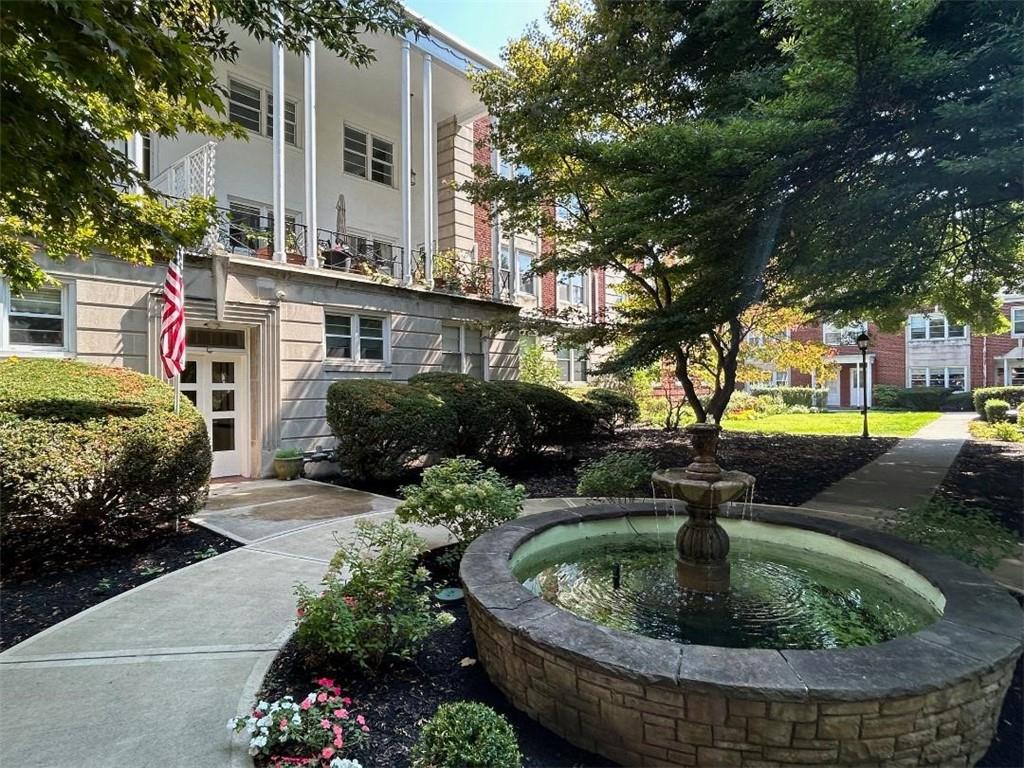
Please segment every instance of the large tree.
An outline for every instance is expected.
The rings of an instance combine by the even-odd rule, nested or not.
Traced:
[[[211,201],[196,200],[174,204],[156,197],[123,152],[124,141],[137,132],[173,136],[182,131],[218,136],[246,134],[226,119],[222,86],[217,81],[215,64],[235,60],[239,50],[227,32],[233,24],[258,40],[278,40],[293,51],[303,51],[311,36],[340,57],[360,66],[372,61],[373,51],[360,36],[365,31],[399,34],[411,28],[398,0],[37,0],[0,4],[0,269],[16,292],[39,284],[46,278],[31,256],[38,243],[55,260],[101,250],[132,262],[147,263],[201,237],[211,212]]]
[[[669,358],[699,420],[721,419],[735,386],[744,341],[757,314],[792,307],[817,317],[895,322],[910,309],[940,304],[951,317],[985,329],[999,322],[994,296],[1000,288],[1024,286],[1022,75],[1024,6],[1010,0],[749,0],[699,0],[639,3],[597,0],[591,10],[558,1],[549,10],[550,34],[533,29],[505,50],[506,69],[479,75],[478,87],[497,124],[492,137],[504,156],[531,170],[509,181],[482,170],[470,192],[519,226],[540,226],[558,244],[538,262],[538,271],[572,271],[598,267],[620,271],[630,286],[631,301],[612,320],[570,326],[575,339],[618,344],[604,371],[624,370]],[[700,381],[711,381],[711,396],[701,397]]]

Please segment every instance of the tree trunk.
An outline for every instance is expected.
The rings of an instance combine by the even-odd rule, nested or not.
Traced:
[[[675,349],[676,375],[694,412],[697,423],[705,423],[709,421],[720,424],[736,386],[736,377],[740,347],[743,336],[742,327],[738,319],[733,319],[728,322],[729,330],[726,345],[712,345],[716,358],[716,368],[719,374],[712,394],[706,403],[702,402],[698,393],[696,384],[689,374],[689,358],[682,346]]]

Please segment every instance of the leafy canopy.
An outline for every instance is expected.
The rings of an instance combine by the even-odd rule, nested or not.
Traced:
[[[181,132],[244,137],[244,132],[226,120],[223,93],[215,74],[216,63],[234,61],[239,51],[231,36],[243,31],[258,40],[278,40],[294,51],[302,51],[312,36],[337,55],[359,66],[371,62],[374,53],[358,35],[364,31],[398,34],[410,28],[398,0],[38,0],[4,3],[0,11],[0,67],[3,71],[0,118],[0,269],[16,292],[39,285],[46,277],[32,258],[33,244],[40,244],[50,257],[58,260],[99,250],[134,263],[149,263],[153,258],[170,255],[178,244],[191,245],[200,241],[213,213],[211,201],[191,200],[168,206],[157,200],[123,152],[125,142],[136,132],[170,137]],[[139,184],[143,194],[131,193]]]
[[[477,200],[487,200],[516,227],[540,226],[559,245],[540,259],[539,271],[615,270],[630,287],[614,318],[572,329],[578,340],[625,341],[604,369],[631,369],[669,357],[699,419],[720,418],[733,390],[751,310],[799,309],[813,317],[894,323],[910,309],[938,304],[952,317],[983,330],[999,324],[995,292],[1024,285],[1023,129],[1021,119],[1024,5],[1000,0],[865,0],[841,3],[830,0],[700,0],[638,3],[596,0],[591,10],[565,1],[551,4],[549,35],[535,27],[505,49],[506,70],[478,75],[477,85],[497,124],[492,138],[505,157],[531,170],[513,179],[500,179],[482,169],[470,190]],[[710,366],[711,395],[701,403],[697,386]]]

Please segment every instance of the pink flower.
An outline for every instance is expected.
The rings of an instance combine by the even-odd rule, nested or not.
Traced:
[[[279,731],[286,731],[288,727],[288,722],[287,718],[281,718],[279,722]]]
[[[330,688],[334,686],[335,682],[333,679],[324,677],[317,680],[316,682],[318,686],[326,688]]]
[[[340,749],[344,746],[343,736],[338,735],[333,742],[334,746]]]
[[[324,747],[321,753],[322,758],[326,759],[330,759],[334,755],[335,751],[332,747],[328,746],[329,747]]]
[[[333,729],[334,731],[334,735],[336,736],[340,736],[340,735],[345,732],[342,730],[340,725],[336,725]]]
[[[342,699],[342,703],[346,706],[347,706],[351,705],[352,701],[352,699],[348,697],[343,697]]]
[[[367,733],[371,730],[365,725],[361,727],[361,731],[365,733]]]
[[[253,711],[253,717],[257,719],[262,718],[263,714],[261,710],[257,709]]]
[[[316,700],[320,703],[323,703],[327,701],[327,694],[323,692],[319,693]]]
[[[340,696],[341,691],[340,687],[336,686],[333,686],[329,687],[329,689],[334,697]]]
[[[343,600],[350,609],[355,608],[357,604],[357,600],[353,597],[349,596],[344,596]]]
[[[300,708],[305,711],[309,709],[312,704],[311,700],[307,698],[308,699],[304,699],[300,705]]]
[[[330,722],[326,719],[322,719],[320,722],[321,727],[325,729],[326,730],[330,730],[331,726]]]
[[[364,716],[360,714],[356,718],[356,722],[361,726],[365,725],[366,723]]]
[[[340,719],[348,719],[349,715],[348,711],[344,708],[341,708],[334,710],[334,716]]]
[[[297,608],[296,613],[297,617],[302,618],[305,614],[305,609],[301,606]]]

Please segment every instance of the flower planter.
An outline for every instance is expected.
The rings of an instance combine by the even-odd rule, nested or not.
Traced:
[[[304,462],[302,457],[294,458],[275,458],[273,463],[275,475],[277,479],[286,481],[296,479],[301,476]]]

